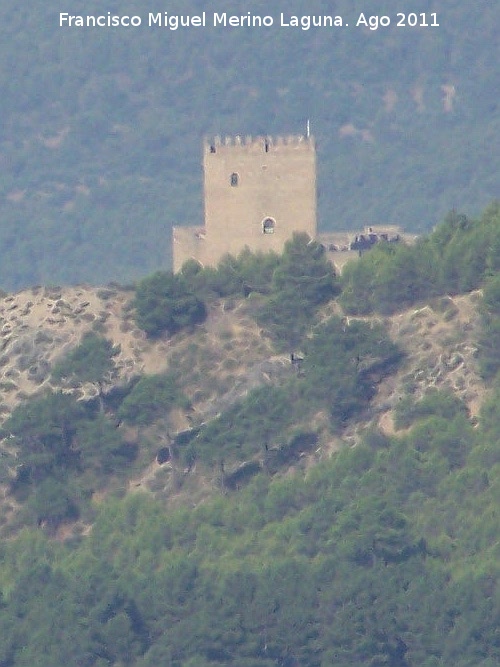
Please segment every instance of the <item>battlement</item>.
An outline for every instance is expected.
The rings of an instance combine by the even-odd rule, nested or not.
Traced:
[[[173,242],[174,271],[178,271],[186,260],[192,258],[207,266],[215,266],[226,253],[237,255],[246,247],[255,252],[282,252],[286,241],[297,231],[314,238],[316,234],[316,158],[314,137],[304,135],[252,136],[235,136],[205,138],[203,146],[204,194],[204,227],[175,228]]]
[[[296,232],[303,233],[320,242],[339,272],[347,261],[358,257],[378,243],[413,243],[416,237],[405,233],[396,225],[366,225],[362,232],[347,231],[317,234],[316,213],[316,157],[314,136],[306,135],[246,136],[241,135],[205,137],[203,145],[204,195],[204,226],[174,227],[173,248],[174,271],[179,271],[186,260],[194,259],[205,266],[215,266],[226,253],[237,255],[246,247],[255,252],[282,252],[288,239]]]
[[[238,135],[222,137],[218,135],[212,138],[206,138],[204,142],[204,151],[205,155],[217,155],[219,152],[224,154],[228,148],[233,152],[235,148],[240,149],[245,153],[266,153],[291,149],[297,150],[315,151],[315,144],[313,136],[296,135],[260,136],[253,137],[250,135],[242,136]]]

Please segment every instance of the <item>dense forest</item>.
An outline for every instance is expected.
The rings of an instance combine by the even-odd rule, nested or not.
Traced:
[[[433,232],[412,246],[380,244],[336,276],[320,245],[298,234],[287,243],[283,254],[227,256],[216,269],[204,269],[190,261],[178,275],[159,271],[138,282],[128,311],[150,341],[186,341],[188,350],[196,355],[195,337],[220,310],[245,309],[279,357],[294,356],[280,374],[267,365],[268,381],[236,398],[210,417],[196,422],[196,397],[190,391],[192,357],[173,363],[165,373],[139,375],[125,384],[117,381],[117,349],[100,321],[50,368],[51,387],[23,400],[3,421],[0,473],[5,495],[15,511],[2,518],[0,573],[0,666],[171,667],[303,667],[495,667],[500,663],[499,520],[500,429],[498,340],[500,329],[500,206],[494,203],[476,219],[452,212]],[[485,395],[475,416],[461,394],[444,387],[406,383],[394,408],[395,431],[389,434],[376,426],[374,402],[382,387],[404,374],[410,350],[389,335],[389,325],[410,306],[418,319],[427,307],[451,324],[457,315],[453,297],[474,292],[474,361]],[[167,465],[170,487],[129,492],[129,483],[156,453],[159,467]],[[177,410],[191,416],[191,429],[175,432],[170,415]],[[324,455],[318,454],[332,439],[340,445]],[[90,384],[97,390],[86,400],[81,388]],[[126,437],[127,429],[140,434],[134,442]],[[465,333],[457,326],[449,340]]]
[[[201,140],[205,134],[292,134],[304,132],[308,118],[318,144],[320,229],[358,229],[367,224],[398,224],[414,233],[430,230],[452,207],[476,216],[498,193],[499,77],[498,4],[483,0],[472,5],[464,0],[420,1],[418,12],[438,12],[439,28],[397,28],[396,12],[406,11],[397,0],[386,0],[376,9],[394,18],[391,27],[375,31],[352,26],[364,3],[338,0],[334,4],[310,0],[306,12],[317,15],[333,12],[350,24],[347,28],[280,29],[279,11],[302,15],[306,8],[296,0],[272,12],[277,24],[272,28],[218,28],[169,30],[165,28],[112,29],[59,27],[60,3],[35,0],[26,8],[0,1],[0,35],[2,44],[0,158],[2,177],[0,184],[0,286],[9,290],[36,284],[129,282],[158,269],[170,268],[171,224],[197,224],[202,218]],[[201,10],[264,15],[272,10],[260,0],[250,2],[219,0],[216,9],[199,0],[169,2],[170,14],[197,14]],[[147,16],[143,2],[109,2],[106,11]],[[92,0],[84,4],[86,14],[102,14],[102,4]]]

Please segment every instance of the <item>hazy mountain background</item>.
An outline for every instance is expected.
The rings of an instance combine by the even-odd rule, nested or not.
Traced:
[[[128,282],[157,268],[169,268],[171,224],[195,224],[202,219],[201,141],[205,134],[283,134],[303,132],[309,117],[318,143],[320,227],[325,230],[357,227],[369,223],[397,223],[417,232],[429,229],[452,207],[475,215],[499,193],[499,5],[493,2],[382,0],[368,12],[365,3],[344,0],[274,3],[276,23],[280,14],[339,14],[350,23],[349,28],[303,30],[295,28],[186,28],[175,31],[147,27],[148,11],[193,14],[203,11],[269,15],[268,4],[257,0],[208,2],[201,0],[158,2],[71,2],[71,8],[53,0],[18,6],[1,0],[0,143],[1,184],[0,197],[0,285],[9,290],[36,283]],[[144,20],[141,28],[59,28],[59,12],[139,14]],[[438,13],[439,28],[396,28],[396,12],[409,10]],[[360,11],[391,15],[393,26],[375,31],[353,27]]]

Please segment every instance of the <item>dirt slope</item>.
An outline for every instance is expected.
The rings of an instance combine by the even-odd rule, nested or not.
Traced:
[[[72,288],[36,288],[5,297],[0,302],[0,410],[5,415],[23,399],[51,385],[50,370],[54,361],[78,344],[83,334],[94,327],[121,348],[117,361],[119,383],[141,373],[157,373],[170,368],[179,372],[184,390],[191,400],[194,409],[188,414],[179,413],[171,426],[175,432],[210,419],[257,386],[278,381],[292,372],[288,357],[275,354],[269,341],[247,312],[247,304],[241,302],[221,301],[212,306],[207,321],[193,330],[152,342],[134,325],[129,305],[134,293],[114,288],[99,289],[81,286]],[[341,440],[337,437],[323,444],[319,456],[329,455],[345,442],[353,445],[368,423],[376,424],[387,433],[394,433],[394,409],[404,395],[411,394],[418,398],[430,387],[449,387],[466,402],[472,415],[476,415],[485,393],[485,388],[477,372],[475,341],[478,333],[477,292],[469,295],[438,299],[430,304],[382,319],[394,339],[406,352],[405,362],[398,373],[379,382],[371,412],[365,420],[346,430]],[[332,303],[323,311],[324,318],[338,311],[338,304]],[[97,390],[91,384],[83,390],[90,396]],[[324,420],[319,414],[317,427],[322,430]]]
[[[95,329],[121,347],[116,359],[119,382],[142,373],[159,373],[170,367],[180,372],[186,392],[193,401],[200,418],[214,413],[213,401],[228,393],[238,396],[266,380],[266,372],[272,372],[275,366],[283,365],[284,360],[274,356],[269,342],[264,338],[254,321],[242,312],[241,306],[230,312],[223,303],[215,304],[206,322],[189,333],[182,333],[174,337],[151,341],[134,324],[130,309],[133,292],[109,288],[100,289],[82,286],[71,288],[36,288],[7,296],[0,301],[0,372],[1,410],[4,415],[26,397],[51,386],[50,371],[54,362],[77,345],[86,332]],[[96,389],[90,385],[85,387],[86,395],[91,395]]]
[[[393,433],[393,410],[401,398],[408,393],[419,399],[429,388],[449,388],[467,404],[472,417],[476,416],[486,391],[484,384],[479,376],[476,358],[479,323],[477,308],[479,292],[466,295],[438,299],[428,305],[397,314],[385,320],[392,338],[405,350],[407,356],[402,368],[395,376],[388,378],[380,385],[374,406],[379,413],[377,420],[381,428],[388,433]]]

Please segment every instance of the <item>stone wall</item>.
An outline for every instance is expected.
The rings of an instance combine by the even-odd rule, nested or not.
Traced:
[[[283,251],[284,243],[296,232],[305,232],[312,238],[316,238],[316,155],[313,137],[291,136],[287,137],[228,137],[223,140],[217,137],[212,141],[205,141],[203,153],[205,228],[195,227],[174,228],[173,254],[174,258],[174,271],[178,271],[187,259],[193,258],[205,265],[216,265],[225,253],[236,255],[247,245],[252,251]]]

